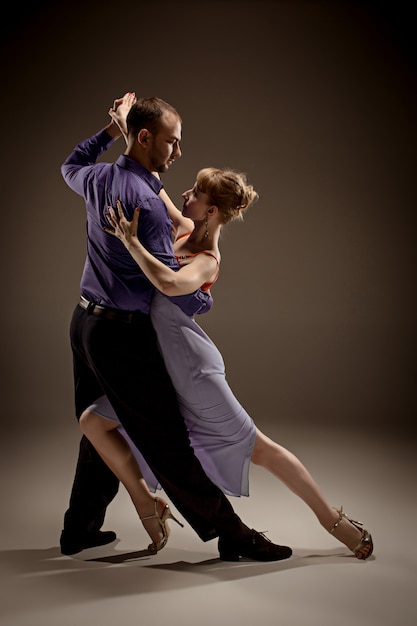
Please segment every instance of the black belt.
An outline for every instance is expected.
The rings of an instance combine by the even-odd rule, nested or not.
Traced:
[[[89,313],[109,320],[131,323],[142,321],[146,314],[136,311],[133,312],[116,309],[98,304],[90,301],[81,295],[80,298],[79,305]]]

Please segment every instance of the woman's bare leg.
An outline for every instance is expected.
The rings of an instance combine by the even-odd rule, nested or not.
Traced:
[[[293,453],[276,443],[257,429],[257,435],[251,461],[255,464],[263,467],[284,483],[289,489],[303,500],[315,514],[321,524],[327,531],[331,530],[339,518],[338,512],[329,505],[317,484],[303,464]],[[350,550],[354,550],[360,541],[362,535],[361,531],[344,518],[338,525],[332,535],[347,546]]]
[[[154,515],[155,499],[149,490],[138,463],[132,452],[129,444],[117,428],[118,424],[87,409],[80,417],[80,427],[84,435],[88,438],[103,460],[126,488],[140,518]],[[162,539],[163,535],[159,522],[155,519],[149,519],[142,522],[152,540],[155,544]],[[158,511],[160,516],[166,504],[164,500],[158,498]]]

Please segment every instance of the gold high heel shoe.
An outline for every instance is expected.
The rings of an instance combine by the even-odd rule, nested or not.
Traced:
[[[174,517],[172,513],[168,504],[165,505],[161,516],[158,512],[158,504],[159,498],[154,498],[154,507],[155,513],[151,515],[140,518],[142,522],[145,520],[153,519],[157,519],[160,525],[163,535],[162,539],[157,542],[153,542],[148,546],[148,550],[151,554],[155,554],[163,548],[167,543],[169,535],[170,530],[166,523],[168,519],[171,519],[183,528],[184,526],[179,520]]]
[[[348,521],[359,530],[362,531],[361,538],[359,542],[356,547],[352,550],[357,559],[361,559],[364,560],[371,556],[373,549],[373,542],[371,534],[366,530],[362,528],[363,524],[361,522],[350,519],[343,511],[343,506],[339,509],[335,509],[339,516],[338,520],[329,531],[332,535],[336,529],[339,525],[343,518],[344,518]]]

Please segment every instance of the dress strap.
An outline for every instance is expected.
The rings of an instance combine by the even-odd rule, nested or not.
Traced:
[[[176,256],[177,261],[183,260],[188,258],[192,258],[200,254],[205,254],[212,257],[216,260],[218,268],[215,276],[213,280],[207,283],[204,283],[200,288],[204,291],[208,291],[218,279],[220,271],[220,263],[217,257],[211,252],[206,250],[203,250],[196,253],[186,255]]]

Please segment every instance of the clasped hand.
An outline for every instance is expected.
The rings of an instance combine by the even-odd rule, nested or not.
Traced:
[[[134,92],[127,92],[123,97],[115,99],[113,103],[113,107],[109,109],[108,113],[115,124],[117,124],[125,139],[127,142],[127,128],[126,119],[131,107],[137,100],[136,96]]]

